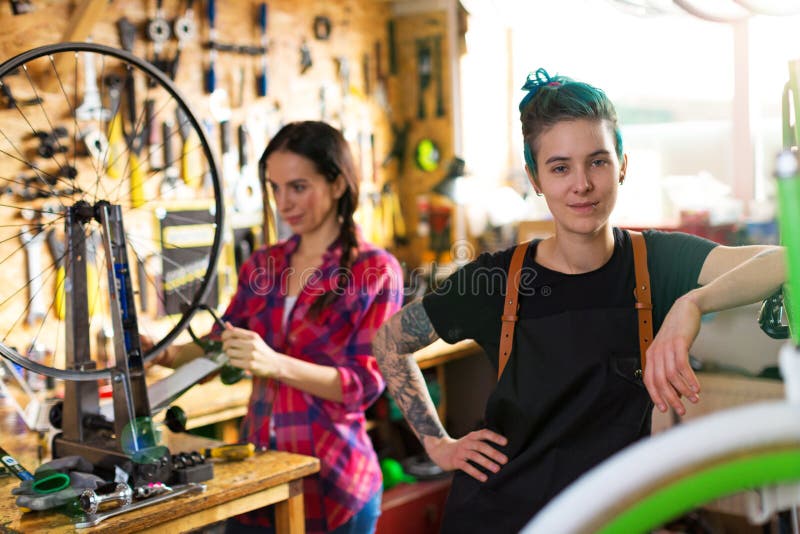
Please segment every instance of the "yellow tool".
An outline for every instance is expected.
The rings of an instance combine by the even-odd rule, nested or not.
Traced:
[[[117,111],[110,120],[108,131],[108,151],[106,157],[106,175],[112,178],[121,178],[124,164],[123,156],[125,149],[125,141],[123,135],[121,114]]]
[[[57,237],[55,228],[51,228],[48,232],[47,237],[48,246],[56,268],[55,295],[55,312],[59,320],[65,319],[65,295],[64,291],[65,275],[65,266],[64,262],[65,246],[63,242]]]
[[[198,135],[194,130],[186,112],[182,107],[176,107],[176,114],[179,130],[182,139],[181,162],[181,177],[186,185],[193,187],[199,187],[201,183],[204,171],[202,167],[202,148]]]
[[[246,443],[242,444],[237,444],[225,445],[206,449],[202,452],[206,458],[220,459],[227,461],[240,461],[245,459],[254,455],[256,448],[254,444],[250,443]]]
[[[125,143],[121,109],[121,93],[123,82],[122,78],[113,72],[104,78],[104,82],[108,88],[110,99],[110,108],[112,115],[109,121],[106,136],[108,142],[107,149],[107,153],[100,156],[105,156],[105,169],[108,177],[120,179],[124,171],[124,163],[123,155],[126,148]]]

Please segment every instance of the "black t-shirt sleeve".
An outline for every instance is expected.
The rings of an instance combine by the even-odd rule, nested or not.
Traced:
[[[708,254],[719,244],[704,238],[689,234],[678,232],[646,231],[644,235],[646,240],[648,260],[648,265],[653,293],[653,315],[654,325],[657,333],[665,316],[675,301],[689,291],[698,287],[698,278]]]
[[[508,270],[513,249],[493,254],[485,253],[461,268],[440,284],[436,289],[423,298],[423,305],[427,315],[439,337],[450,344],[466,339],[473,339],[480,344],[489,336],[493,334],[501,320],[503,298]]]

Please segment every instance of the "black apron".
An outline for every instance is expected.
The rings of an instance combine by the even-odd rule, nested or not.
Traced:
[[[497,448],[509,457],[509,462],[483,484],[459,470],[455,475],[445,510],[442,533],[486,532],[517,532],[553,497],[581,475],[616,452],[640,438],[649,435],[652,405],[641,378],[637,319],[631,285],[630,306],[624,307],[567,311],[544,317],[525,319],[522,308],[515,332],[514,349],[502,377],[489,398],[486,413],[487,427],[507,437],[509,445]],[[521,298],[521,307],[534,298],[547,298],[540,287],[537,294]]]

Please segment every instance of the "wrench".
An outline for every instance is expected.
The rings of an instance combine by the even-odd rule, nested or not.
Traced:
[[[110,116],[110,111],[102,107],[102,102],[97,85],[97,77],[93,53],[88,52],[83,52],[84,63],[84,92],[82,104],[75,111],[75,115],[78,120],[107,120]]]
[[[37,320],[42,319],[46,316],[46,307],[43,299],[42,286],[42,245],[46,237],[44,232],[40,230],[36,234],[32,234],[27,225],[23,225],[20,235],[20,239],[26,251],[27,262],[29,297],[29,303],[27,317],[27,322],[29,325],[34,324]]]
[[[85,520],[74,525],[76,529],[88,528],[96,525],[105,519],[130,511],[150,505],[169,500],[180,495],[194,493],[200,493],[206,490],[206,484],[198,483],[188,483],[184,485],[178,485],[172,486],[172,492],[162,493],[149,498],[137,501],[131,504],[112,509],[107,512],[86,515]]]

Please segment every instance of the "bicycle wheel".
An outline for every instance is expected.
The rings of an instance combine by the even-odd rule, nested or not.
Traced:
[[[66,326],[65,294],[72,290],[70,265],[65,265],[65,213],[77,204],[94,208],[104,202],[121,206],[139,331],[156,343],[144,356],[147,360],[167,346],[187,325],[198,306],[206,302],[216,306],[216,265],[222,241],[224,207],[218,168],[202,126],[172,82],[159,69],[124,51],[93,43],[64,43],[32,49],[0,64],[0,88],[7,104],[0,112],[0,250],[0,316],[0,352],[26,368],[58,378],[85,380],[108,376],[106,340],[110,337],[109,279],[99,221],[89,217],[82,228],[86,246],[87,286],[86,296],[89,313],[88,331],[74,331],[69,335],[90,336],[91,356],[98,363],[95,371],[65,369]]]
[[[554,499],[522,530],[522,534],[600,532],[607,534],[618,533],[647,532],[682,514],[714,499],[765,486],[800,482],[800,419],[797,405],[786,402],[773,402],[746,406],[717,413],[685,423],[678,427],[633,445],[610,458],[583,476]]]

